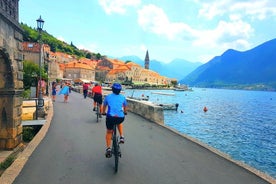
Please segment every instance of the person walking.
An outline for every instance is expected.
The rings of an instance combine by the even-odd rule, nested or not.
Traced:
[[[67,103],[68,101],[70,91],[69,87],[69,83],[67,82],[65,82],[65,84],[62,88],[59,93],[59,95],[62,94],[64,95],[64,103]]]
[[[52,83],[52,101],[55,102],[57,91],[57,87],[56,89],[57,84],[54,80]]]
[[[84,99],[86,99],[88,92],[89,84],[88,83],[84,83],[83,86],[83,93]]]
[[[117,125],[118,131],[119,129],[120,139],[120,143],[124,143],[125,142],[123,130],[123,122],[127,113],[127,102],[125,96],[121,95],[120,93],[122,88],[121,84],[115,82],[112,86],[112,93],[106,96],[103,103],[103,109],[102,114],[107,116],[106,117],[106,150],[105,157],[110,158],[112,154],[111,149],[111,142],[113,130],[113,124]],[[107,114],[106,112],[107,109]]]

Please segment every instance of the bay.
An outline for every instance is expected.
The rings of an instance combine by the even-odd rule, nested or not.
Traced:
[[[164,116],[165,125],[171,127],[183,134],[190,136],[228,155],[233,159],[242,162],[275,178],[276,178],[276,93],[274,92],[236,90],[218,89],[211,89],[193,88],[193,91],[154,90],[126,90],[124,95],[138,97],[149,96],[149,100],[155,103],[162,104],[170,103],[174,104],[179,103],[178,110],[164,110]],[[208,111],[204,113],[203,109],[206,105]],[[161,95],[166,93],[171,95]]]

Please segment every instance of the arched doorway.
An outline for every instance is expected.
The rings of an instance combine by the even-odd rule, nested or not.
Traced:
[[[14,85],[15,87],[14,80],[14,75],[15,71],[11,70],[13,65],[9,57],[9,54],[2,48],[0,51],[0,149],[12,149],[18,146],[22,141],[22,128],[21,123],[22,101],[20,95],[22,92],[22,90],[15,90]]]

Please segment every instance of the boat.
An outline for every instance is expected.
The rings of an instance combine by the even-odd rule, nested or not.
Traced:
[[[141,97],[134,97],[134,92],[135,92],[133,89],[132,95],[127,97],[127,98],[137,100],[141,101],[140,100],[144,101],[148,101],[149,100],[149,96],[144,96],[143,93]]]
[[[170,96],[174,96],[175,94],[174,93],[170,93],[158,92],[150,92],[153,94],[157,94]]]
[[[176,91],[187,91],[187,89],[174,88],[173,90]]]
[[[177,104],[157,104],[157,105],[162,107],[164,111],[165,110],[176,110],[177,112],[179,104],[175,103]]]
[[[149,96],[143,97],[138,97],[128,96],[127,98],[141,101],[148,101],[149,100]]]
[[[189,86],[183,85],[178,85],[174,87],[173,90],[176,91],[191,91],[193,90],[187,87]]]

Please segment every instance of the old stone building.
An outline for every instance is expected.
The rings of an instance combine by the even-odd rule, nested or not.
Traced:
[[[48,71],[47,70],[49,81],[54,81],[54,80],[62,78],[63,76],[62,72],[59,67],[59,63],[57,61],[56,57],[58,54],[51,52],[51,49],[49,45],[47,44],[42,44],[42,49],[40,49],[40,44],[36,42],[24,42],[22,43],[23,47],[23,60],[26,61],[30,61],[38,65],[39,65],[39,61],[40,53],[41,51],[42,56],[42,60],[41,67],[44,68],[46,64],[47,65]]]
[[[95,81],[95,66],[76,60],[77,61],[72,61],[66,64],[61,64],[59,65],[65,65],[63,66],[64,67],[60,66],[60,68],[64,68],[64,78],[72,79],[73,81],[77,79],[85,79],[89,81]]]
[[[34,62],[35,64],[39,65],[40,58],[39,60],[40,54],[40,44],[35,42],[24,42],[22,43],[23,49],[23,60],[30,61]],[[50,46],[46,44],[42,44],[42,57],[44,62],[41,63],[42,67],[46,64],[44,63],[47,62],[50,60]]]
[[[18,0],[0,0],[0,149],[12,149],[18,146],[22,141],[22,127],[21,123],[22,105],[22,99],[21,95],[23,91],[23,66],[22,59],[23,61],[22,48],[22,34],[23,32],[18,22]]]

